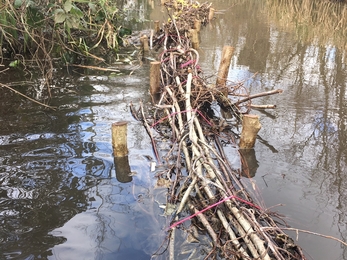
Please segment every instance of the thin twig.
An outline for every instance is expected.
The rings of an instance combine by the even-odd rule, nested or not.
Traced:
[[[271,95],[276,94],[282,93],[284,91],[280,89],[276,89],[278,90],[274,90],[266,92],[255,94],[248,97],[240,100],[232,104],[236,106],[242,103],[255,98]]]
[[[120,72],[120,70],[112,68],[106,68],[94,66],[90,66],[77,64],[71,64],[71,66],[84,68],[93,70],[106,71],[116,72]]]
[[[141,112],[142,116],[142,120],[144,125],[151,140],[154,153],[157,161],[160,165],[161,163],[158,151],[156,147],[156,144],[154,139],[150,128],[145,117],[142,102],[140,102],[140,103]]]
[[[40,102],[34,99],[27,96],[16,90],[5,84],[0,83],[0,87],[4,87],[12,91],[17,94],[22,96],[27,99],[42,106],[49,108],[53,110],[56,110],[56,107],[50,106]]]
[[[332,236],[325,235],[310,231],[294,228],[281,228],[283,227],[279,228],[282,230],[295,231],[296,233],[301,232],[301,233],[305,233],[321,237],[337,241],[338,242],[345,246],[347,246],[347,244],[344,240],[343,242],[342,240]],[[261,229],[265,231],[269,230],[273,230],[275,228],[267,227],[262,227]]]

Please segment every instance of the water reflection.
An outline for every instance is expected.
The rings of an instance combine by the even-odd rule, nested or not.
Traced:
[[[124,183],[130,182],[132,181],[131,170],[130,168],[128,156],[124,156],[126,157],[115,157],[114,159],[114,163],[115,167],[116,177],[119,182]]]
[[[0,234],[0,247],[1,257],[23,259],[29,257],[44,258],[52,254],[50,249],[52,245],[64,242],[67,239],[52,236],[48,234],[51,229],[62,225],[76,214],[85,210],[88,205],[87,197],[84,191],[86,186],[81,184],[78,179],[66,171],[70,157],[74,156],[75,151],[65,143],[65,135],[69,136],[71,143],[77,146],[81,145],[79,133],[69,132],[63,133],[64,128],[55,128],[55,122],[64,121],[64,113],[47,125],[47,121],[50,117],[43,111],[37,112],[28,110],[17,111],[14,118],[8,117],[9,123],[6,128],[2,127],[2,135],[0,149],[0,156],[2,164],[0,168],[0,189],[1,193],[0,204],[0,216],[2,227]],[[35,127],[31,127],[34,122],[44,126],[45,132]],[[27,117],[32,117],[32,121],[23,119]]]
[[[94,200],[89,210],[83,214],[77,215],[66,223],[63,227],[54,230],[53,234],[57,236],[63,235],[68,238],[67,242],[53,248],[54,254],[62,259],[145,259],[150,259],[151,253],[155,250],[154,241],[158,241],[162,237],[151,235],[158,233],[158,226],[153,223],[155,219],[153,214],[158,214],[158,212],[150,212],[154,208],[146,206],[150,204],[145,200],[150,200],[146,191],[142,189],[142,196],[134,197],[132,193],[133,186],[130,184],[123,184],[117,183],[114,179],[107,180],[105,179],[96,187],[90,191],[90,195],[93,195]],[[84,246],[88,243],[88,247]]]
[[[259,169],[259,164],[256,158],[256,154],[254,149],[240,149],[240,153],[242,162],[242,176],[247,178],[251,178],[255,177],[258,167]]]
[[[329,20],[329,24],[342,28],[340,22],[344,24],[346,6],[329,3],[325,1],[230,1],[215,2],[219,9],[227,9],[227,14],[219,16],[211,28],[206,28],[207,34],[202,33],[202,66],[210,65],[203,70],[217,71],[221,50],[221,43],[235,45],[235,55],[229,79],[235,82],[243,82],[252,94],[273,89],[281,88],[285,91],[282,95],[266,97],[253,101],[257,104],[276,104],[278,109],[264,113],[253,111],[261,116],[262,130],[260,130],[255,152],[259,167],[254,178],[262,192],[266,205],[270,206],[283,203],[287,206],[278,210],[291,218],[292,225],[305,229],[346,239],[346,178],[344,174],[347,160],[346,143],[346,74],[345,49],[346,37],[340,37],[343,32],[339,28],[336,35],[332,27],[325,31],[320,30],[326,23],[305,23],[311,14]],[[328,240],[323,240],[308,235],[300,234],[299,243],[313,259],[347,259],[345,247]],[[298,32],[305,26],[310,37],[303,38]],[[318,10],[324,10],[329,13],[335,12],[335,16],[322,17]],[[312,13],[303,14],[305,6],[312,5]],[[295,6],[303,9],[297,12],[289,11]],[[282,28],[287,22],[286,31]]]
[[[145,135],[139,131],[141,124],[135,123],[130,127],[130,142],[133,152],[131,159],[135,165],[132,170],[137,173],[135,182],[125,187],[116,181],[110,134],[110,122],[125,118],[129,119],[130,112],[127,107],[128,102],[137,97],[143,97],[146,90],[137,85],[140,80],[136,80],[136,76],[132,76],[132,83],[125,85],[126,79],[131,77],[125,76],[122,81],[106,79],[102,89],[99,83],[94,89],[93,80],[82,78],[76,82],[83,82],[80,93],[68,96],[60,94],[55,95],[52,104],[60,106],[57,111],[47,111],[19,99],[28,108],[0,115],[0,120],[9,123],[0,125],[0,219],[3,227],[0,233],[0,258],[12,259],[39,258],[47,259],[50,255],[55,259],[80,259],[82,250],[88,252],[83,259],[114,259],[117,255],[129,256],[132,260],[131,252],[140,257],[149,255],[143,252],[143,245],[154,251],[157,239],[146,239],[154,232],[160,231],[160,226],[152,227],[146,224],[145,234],[131,227],[150,220],[153,222],[154,216],[159,216],[159,212],[153,213],[148,206],[139,206],[149,204],[155,205],[151,198],[149,189],[152,185],[150,178],[146,174],[148,163],[144,156],[149,149]],[[81,242],[81,237],[75,238],[83,222],[86,226],[86,232],[96,236],[98,243],[89,251],[85,249],[86,243],[78,244],[74,238]],[[118,180],[128,183],[130,169],[128,157],[124,169],[118,162],[116,167]],[[13,95],[10,99],[6,99],[0,105],[1,111],[5,111],[10,107],[16,107],[17,97]],[[74,244],[76,251],[65,250],[65,245],[69,248]],[[126,231],[129,230],[129,235],[120,235]],[[92,230],[94,222],[100,223]],[[138,246],[133,245],[133,241],[138,241]],[[138,196],[144,197],[140,203]],[[117,240],[116,233],[122,238]],[[72,229],[70,223],[76,224]],[[64,243],[63,247],[55,246]],[[116,246],[118,240],[121,244]],[[123,170],[123,178],[120,177]],[[117,227],[107,228],[114,225]]]

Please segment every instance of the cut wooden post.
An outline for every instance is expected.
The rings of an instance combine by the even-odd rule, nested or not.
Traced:
[[[178,11],[176,10],[178,10],[178,5],[177,1],[174,0],[173,3],[174,10]]]
[[[240,140],[239,148],[242,149],[252,149],[254,146],[256,139],[257,134],[261,128],[261,125],[259,121],[259,116],[255,115],[244,115],[243,117],[242,126],[242,130]]]
[[[144,51],[149,51],[149,48],[148,39],[147,35],[144,35],[140,37],[140,40]]]
[[[154,33],[156,34],[160,32],[159,20],[156,20],[154,23]]]
[[[123,157],[127,155],[128,154],[127,143],[127,122],[123,121],[121,121],[112,124],[112,139],[113,153],[114,157]]]
[[[153,103],[156,103],[156,98],[160,92],[160,67],[161,63],[158,61],[154,61],[150,63],[150,93],[152,97]]]
[[[154,0],[149,0],[148,2],[152,9],[154,9]]]
[[[194,24],[194,29],[198,30],[196,31],[199,32],[200,32],[201,28],[201,21],[199,19],[195,19]]]
[[[193,49],[197,49],[195,50],[199,49],[199,44],[198,31],[195,29],[190,29],[189,31],[191,36],[191,40]]]
[[[223,87],[226,85],[227,75],[228,77],[229,68],[231,63],[231,59],[234,51],[234,47],[230,46],[224,46],[222,52],[222,56],[218,72],[217,80],[216,85],[218,87]]]
[[[210,8],[208,18],[210,22],[214,17],[215,8],[214,10],[214,8]]]
[[[123,156],[125,157],[114,157],[114,162],[116,175],[116,179],[120,182],[122,183],[126,183],[132,181],[132,176],[130,176],[131,172],[130,166],[129,163],[128,156]]]

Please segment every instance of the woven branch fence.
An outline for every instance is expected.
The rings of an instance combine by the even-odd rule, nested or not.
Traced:
[[[251,97],[240,99],[239,95],[243,85],[227,86],[225,78],[219,78],[212,84],[204,77],[199,64],[199,52],[193,48],[192,37],[192,29],[199,29],[197,24],[206,25],[211,20],[214,9],[207,3],[202,4],[177,1],[164,3],[168,11],[169,21],[151,37],[151,45],[159,51],[160,72],[156,81],[160,89],[158,94],[153,92],[154,108],[150,114],[146,113],[142,103],[137,111],[132,105],[133,117],[143,121],[145,127],[152,140],[153,148],[159,163],[164,165],[166,170],[157,174],[158,181],[168,185],[167,206],[174,206],[174,210],[171,214],[171,226],[167,229],[168,235],[167,246],[162,247],[168,250],[170,259],[175,259],[175,252],[180,251],[175,246],[175,237],[178,228],[182,228],[184,222],[189,219],[192,225],[208,234],[211,242],[210,252],[203,257],[209,259],[306,259],[301,250],[288,235],[281,230],[280,219],[274,214],[256,205],[241,180],[240,170],[233,169],[225,154],[225,147],[237,147],[236,141],[238,137],[233,131],[250,109]],[[213,115],[216,107],[234,118],[233,125],[223,118]],[[163,139],[168,139],[169,152],[163,155],[156,147]]]

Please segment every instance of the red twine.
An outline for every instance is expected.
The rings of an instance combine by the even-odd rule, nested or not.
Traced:
[[[173,228],[186,221],[191,219],[199,214],[200,214],[226,201],[234,198],[244,203],[260,210],[261,208],[258,206],[250,202],[233,195],[228,197],[227,197],[222,200],[207,207],[202,210],[195,213],[194,214],[187,217],[181,220],[176,222],[169,227],[168,230]]]

